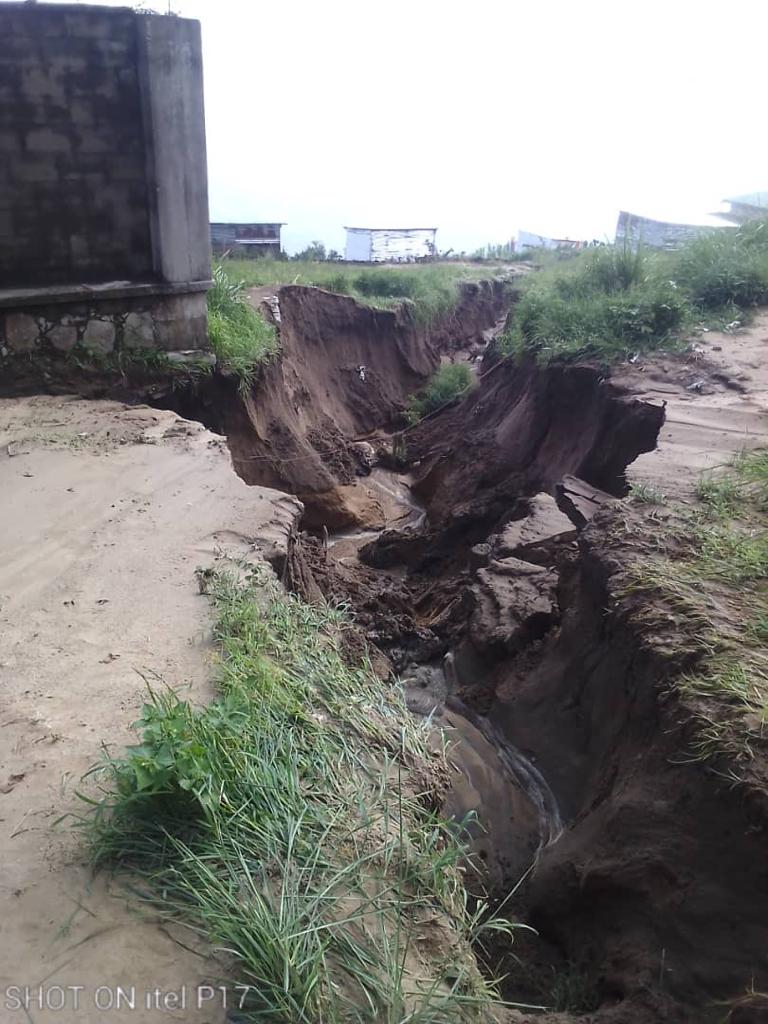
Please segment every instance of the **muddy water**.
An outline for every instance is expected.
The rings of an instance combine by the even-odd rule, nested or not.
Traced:
[[[378,466],[364,480],[365,489],[376,500],[382,511],[385,524],[384,528],[396,528],[403,531],[416,530],[423,524],[426,518],[426,512],[410,492],[410,476],[395,473]],[[357,553],[364,544],[376,538],[383,531],[354,528],[334,533],[329,537],[328,544],[329,551],[336,560],[349,565],[357,561]]]

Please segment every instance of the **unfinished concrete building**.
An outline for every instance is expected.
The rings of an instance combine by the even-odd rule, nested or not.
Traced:
[[[283,223],[238,223],[212,222],[210,226],[212,253],[217,256],[230,255],[234,258],[280,258],[282,253],[281,234]]]
[[[174,350],[207,348],[206,290],[211,282],[200,26],[197,21],[118,8],[64,4],[0,3],[0,352],[4,356],[37,348],[67,350],[80,343],[102,352],[133,346]]]

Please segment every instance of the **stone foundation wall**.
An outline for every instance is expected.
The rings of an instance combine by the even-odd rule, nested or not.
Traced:
[[[152,348],[170,352],[185,350],[203,350],[208,348],[206,301],[204,292],[163,296],[149,295],[107,300],[27,307],[22,311],[0,309],[0,355],[4,359],[21,354],[48,353],[67,353],[79,345],[96,353],[107,354],[128,349]]]

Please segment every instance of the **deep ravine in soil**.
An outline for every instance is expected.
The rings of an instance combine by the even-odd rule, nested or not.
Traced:
[[[331,365],[321,384],[309,387],[284,427],[257,391],[229,421],[234,467],[247,479],[275,483],[300,495],[308,510],[294,546],[294,585],[348,604],[359,627],[382,655],[381,675],[393,668],[403,679],[410,708],[447,729],[458,770],[444,810],[460,819],[470,809],[479,815],[471,843],[480,883],[500,899],[524,877],[512,909],[536,927],[541,937],[518,947],[519,971],[507,950],[497,950],[493,966],[509,973],[504,995],[617,1022],[722,1020],[722,1003],[768,981],[760,954],[768,938],[759,903],[749,898],[764,887],[759,840],[765,822],[700,766],[679,764],[683,729],[664,694],[663,682],[681,668],[674,658],[649,648],[631,622],[612,614],[611,577],[623,555],[606,544],[613,512],[599,510],[626,494],[625,469],[640,453],[654,449],[664,409],[636,400],[591,366],[511,365],[489,347],[480,367],[481,384],[465,399],[411,430],[397,430],[397,400],[385,412],[344,375],[344,367],[375,358],[360,334],[354,341],[325,309],[321,357]],[[317,489],[314,460],[289,462],[280,481],[265,478],[261,455],[269,468],[279,452],[303,454],[289,438],[309,406],[343,426],[338,446],[311,438],[332,486]],[[396,359],[385,368],[391,395],[412,389],[412,379]],[[722,926],[702,929],[713,911]],[[452,349],[480,340],[455,337]],[[294,371],[282,366],[281,388]]]
[[[505,972],[504,996],[613,1022],[721,1020],[723,1000],[738,997],[765,969],[756,956],[768,936],[748,892],[763,885],[760,853],[748,848],[761,827],[705,771],[679,764],[680,727],[662,698],[661,682],[679,667],[645,646],[630,622],[612,619],[610,581],[617,555],[603,544],[612,512],[599,510],[626,494],[625,469],[640,453],[654,449],[664,409],[636,400],[591,366],[514,364],[497,356],[490,340],[503,312],[494,300],[458,329],[431,337],[407,322],[310,289],[290,289],[282,302],[281,359],[242,401],[224,381],[207,399],[206,419],[228,437],[235,470],[246,480],[297,493],[306,509],[287,564],[276,566],[284,581],[307,598],[344,602],[375,651],[382,680],[393,670],[403,679],[410,709],[446,730],[457,769],[443,811],[459,820],[472,811],[470,884],[499,901],[522,880],[510,909],[537,929],[540,938],[482,952],[493,970]],[[487,345],[478,387],[462,400],[404,433],[399,413],[407,397],[447,352],[481,345]],[[722,929],[702,931],[702,923],[715,908]]]
[[[317,289],[290,287],[280,290],[281,355],[243,396],[234,380],[216,376],[196,390],[143,395],[227,436],[235,471],[248,483],[271,486],[301,497],[305,510],[287,558],[273,563],[282,581],[307,599],[343,602],[372,648],[383,686],[394,672],[402,679],[410,710],[446,730],[457,769],[443,811],[459,820],[474,811],[468,886],[500,902],[522,880],[506,909],[535,927],[540,935],[482,951],[492,970],[506,973],[503,996],[568,1011],[552,1021],[593,1020],[602,1024],[723,1021],[731,1001],[768,985],[764,839],[768,816],[765,805],[747,801],[700,765],[682,762],[686,731],[665,685],[682,667],[680,652],[654,647],[616,597],[614,581],[632,546],[618,540],[627,465],[656,445],[664,409],[635,399],[593,366],[514,364],[499,357],[492,342],[509,301],[502,288],[473,286],[456,317],[427,331],[402,311],[373,310]],[[480,352],[478,386],[461,400],[407,431],[401,415],[406,401],[443,360]],[[730,1019],[733,1024],[764,1020],[750,1003],[743,1003]]]

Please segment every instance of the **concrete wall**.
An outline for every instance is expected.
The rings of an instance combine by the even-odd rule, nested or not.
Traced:
[[[152,318],[151,344],[174,349],[207,346],[205,310],[200,316],[200,298],[210,279],[210,259],[200,31],[199,22],[114,8],[67,4],[0,2],[0,349],[15,351],[15,339],[29,336],[31,319],[41,326],[36,339],[47,339],[54,327],[75,327],[81,341],[99,332],[85,332],[84,322],[100,323],[99,304],[106,303],[105,321],[116,327],[114,302],[124,301],[125,315],[145,313]],[[177,330],[156,327],[164,318],[169,307],[178,311]]]
[[[194,281],[210,277],[210,249],[200,24],[196,21],[172,17],[136,15],[141,64],[141,79],[147,142],[150,165],[148,174],[151,195],[152,233],[155,271],[161,280],[169,282]]]

